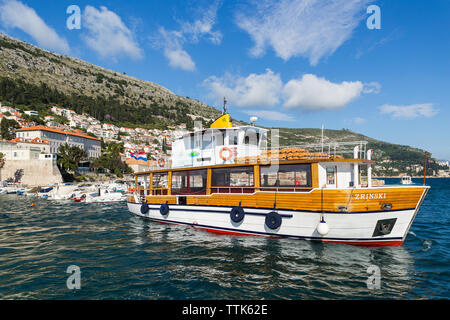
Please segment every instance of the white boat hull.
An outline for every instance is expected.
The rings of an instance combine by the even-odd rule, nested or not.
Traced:
[[[142,204],[129,202],[127,204],[130,212],[139,216],[163,223],[187,225],[213,232],[240,235],[251,235],[285,237],[332,242],[339,242],[360,245],[402,245],[417,212],[418,208],[408,210],[355,213],[324,213],[323,216],[329,228],[329,232],[323,236],[319,234],[317,230],[322,214],[314,212],[247,208],[243,208],[245,212],[244,219],[238,223],[233,222],[230,217],[231,207],[194,206],[178,205],[169,205],[169,213],[165,216],[160,213],[160,205],[149,205],[149,211],[144,214],[140,211]],[[378,220],[396,219],[392,229],[388,235],[374,236]],[[275,211],[282,216],[282,222],[280,227],[274,230],[270,229],[265,223],[266,216],[270,211]]]

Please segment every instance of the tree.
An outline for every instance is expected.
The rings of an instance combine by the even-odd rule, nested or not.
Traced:
[[[124,152],[124,147],[122,143],[117,143],[111,142],[109,143],[105,143],[102,147],[102,154],[100,158],[94,159],[92,164],[93,168],[98,169],[106,169],[120,177],[122,176],[122,173],[131,173],[132,171],[130,167],[126,163],[122,161],[120,154]]]
[[[0,124],[0,134],[2,138],[3,139],[7,140],[11,140],[15,138],[16,137],[15,130],[21,127],[19,125],[14,119],[9,119],[3,118]]]
[[[162,150],[164,154],[167,154],[168,147],[167,145],[166,138],[164,138],[162,144]]]
[[[0,181],[2,181],[1,176],[1,170],[4,166],[6,161],[5,156],[3,153],[0,153]]]
[[[73,174],[77,169],[80,161],[86,158],[87,154],[86,154],[85,150],[75,146],[69,146],[66,142],[66,144],[60,146],[58,150],[57,160],[57,164],[65,170],[71,171]]]

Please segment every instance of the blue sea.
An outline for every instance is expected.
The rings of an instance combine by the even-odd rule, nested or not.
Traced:
[[[218,235],[181,226],[159,224],[131,215],[124,204],[95,204],[61,203],[15,195],[0,195],[0,299],[216,299],[292,299],[450,299],[450,179],[428,179],[431,188],[402,247],[361,247],[339,244],[324,244],[300,240]],[[69,289],[68,283],[73,273],[66,273],[71,265],[79,268],[79,289]],[[386,179],[387,184],[398,183],[399,179]],[[377,280],[372,281],[373,271],[378,269]]]

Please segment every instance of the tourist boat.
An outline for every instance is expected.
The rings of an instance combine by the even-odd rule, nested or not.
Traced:
[[[158,161],[159,166],[150,167],[148,171],[135,173],[134,193],[128,195],[127,204],[129,211],[138,216],[162,223],[183,225],[222,234],[282,237],[359,245],[402,245],[428,191],[429,186],[404,186],[400,185],[376,186],[372,183],[372,150],[367,150],[367,142],[362,141],[343,143],[323,143],[301,147],[274,147],[277,135],[272,133],[272,147],[268,147],[268,130],[254,126],[233,127],[229,115],[225,113],[208,128],[194,131],[177,138],[172,145],[172,158]]]
[[[401,184],[405,185],[409,185],[413,184],[412,180],[410,176],[403,176],[401,179]]]

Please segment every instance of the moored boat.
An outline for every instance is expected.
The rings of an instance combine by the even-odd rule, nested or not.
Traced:
[[[99,188],[97,192],[85,193],[79,196],[73,198],[75,202],[94,203],[105,203],[120,202],[124,202],[127,200],[127,196],[124,193],[120,192],[108,191],[110,190]]]
[[[409,185],[413,184],[412,180],[410,176],[403,176],[401,179],[401,184],[405,185]]]
[[[374,186],[372,182],[372,150],[366,150],[367,142],[337,143],[304,147],[287,147],[267,148],[267,130],[253,126],[233,127],[226,113],[209,128],[182,136],[174,142],[171,161],[160,161],[163,165],[171,164],[135,174],[135,193],[128,196],[127,203],[130,212],[147,219],[164,223],[185,225],[218,233],[293,238],[360,245],[402,245],[429,189],[427,186]],[[363,166],[367,171],[367,184],[362,184],[361,173]],[[320,152],[311,152],[315,148],[319,148]],[[343,157],[348,152],[353,157]],[[322,152],[328,148],[329,153]]]

